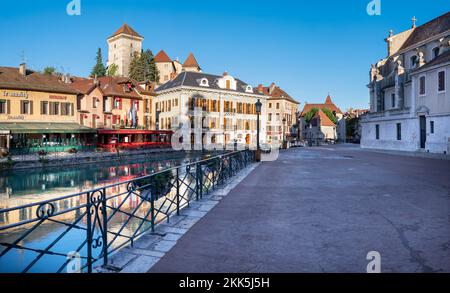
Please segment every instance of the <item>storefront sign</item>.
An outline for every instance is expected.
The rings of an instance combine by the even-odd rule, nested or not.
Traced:
[[[25,116],[23,115],[19,115],[11,116],[13,115],[8,115],[7,118],[9,120],[25,120]]]
[[[66,96],[51,95],[50,94],[49,99],[62,100],[67,100],[67,96]]]
[[[24,98],[28,98],[28,93],[26,92],[10,92],[4,91],[3,94],[4,97],[13,97]]]

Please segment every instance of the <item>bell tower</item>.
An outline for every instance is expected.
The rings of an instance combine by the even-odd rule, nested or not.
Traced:
[[[128,77],[129,69],[130,64],[133,56],[136,52],[140,54],[142,47],[142,42],[144,38],[140,35],[128,25],[125,23],[111,36],[107,39],[108,47],[108,60],[107,65],[110,66],[114,64],[118,66],[117,75],[122,76]]]

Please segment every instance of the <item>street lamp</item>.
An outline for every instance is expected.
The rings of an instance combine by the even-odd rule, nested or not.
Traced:
[[[260,161],[261,159],[260,146],[260,116],[261,112],[262,104],[260,101],[260,99],[259,98],[255,104],[255,105],[257,116],[257,148],[256,157],[257,161]]]
[[[282,144],[283,149],[286,149],[287,148],[285,138],[285,127],[286,119],[287,118],[283,117],[282,122],[283,123],[282,126],[282,142],[283,146]]]

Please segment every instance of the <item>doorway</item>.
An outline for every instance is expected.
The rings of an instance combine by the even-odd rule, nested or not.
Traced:
[[[423,149],[425,148],[426,140],[426,117],[424,116],[419,116],[420,124],[420,148]]]

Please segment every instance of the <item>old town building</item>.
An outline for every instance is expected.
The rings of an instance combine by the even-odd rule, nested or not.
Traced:
[[[305,103],[304,107],[300,115],[300,136],[302,140],[327,141],[345,141],[345,120],[342,111],[333,102],[329,94],[323,104],[317,104]],[[314,112],[312,116],[308,122],[306,118],[311,111]]]
[[[266,97],[248,84],[226,73],[221,76],[189,71],[184,71],[175,78],[156,89],[158,95],[155,99],[155,108],[158,112],[157,122],[160,129],[171,129],[175,130],[187,125],[189,129],[201,128],[203,133],[208,132],[210,141],[202,140],[205,143],[255,145],[257,134],[257,118],[255,104],[259,99],[263,105],[260,117],[261,134],[260,141],[265,141],[266,131],[267,104]],[[194,116],[195,109],[201,110],[200,118]],[[201,121],[196,125],[197,118]]]
[[[130,65],[134,54],[140,54],[142,50],[142,42],[144,38],[140,35],[128,25],[125,24],[117,30],[114,34],[107,39],[108,47],[108,59],[107,66],[111,66],[113,64],[117,65],[117,76],[128,76],[129,72]]]
[[[0,148],[8,149],[13,152],[22,149],[30,149],[42,146],[64,149],[70,147],[75,147],[91,143],[93,129],[78,125],[76,109],[78,91],[68,86],[68,77],[61,78],[53,75],[41,73],[27,69],[25,64],[21,64],[19,68],[7,67],[0,67]]]
[[[290,141],[291,139],[292,128],[297,124],[297,115],[299,103],[278,86],[273,83],[269,86],[265,87],[262,84],[257,87],[258,92],[262,93],[268,97],[267,102],[267,143],[281,144],[282,141]]]
[[[184,71],[190,71],[201,72],[201,69],[197,62],[196,58],[194,57],[193,53],[190,53],[185,62],[182,65],[177,59],[173,60],[168,56],[164,50],[161,50],[155,57],[155,61],[159,74],[159,80],[158,84],[162,84],[174,78],[179,74]]]
[[[392,31],[385,40],[387,44],[387,57],[382,59],[371,67],[369,84],[370,100],[370,113],[366,114],[362,120],[362,130],[361,147],[370,148],[441,153],[449,153],[450,149],[450,48],[450,11],[420,26],[416,26],[414,17],[412,28],[395,35]]]

